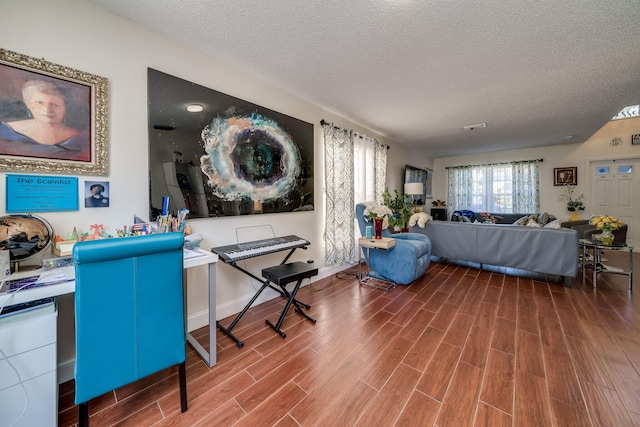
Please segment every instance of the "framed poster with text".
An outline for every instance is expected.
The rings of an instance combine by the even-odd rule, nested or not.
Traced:
[[[8,175],[6,177],[6,211],[13,213],[22,212],[22,213],[68,211],[79,210],[78,183],[78,177],[50,176],[16,175]]]

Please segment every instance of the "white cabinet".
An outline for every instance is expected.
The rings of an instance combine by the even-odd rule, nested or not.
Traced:
[[[8,426],[18,420],[14,425],[18,427],[45,426],[57,426],[57,409],[58,393],[56,373],[56,320],[57,312],[54,302],[18,312],[0,315],[0,387],[0,426]],[[26,404],[26,411],[22,414]]]

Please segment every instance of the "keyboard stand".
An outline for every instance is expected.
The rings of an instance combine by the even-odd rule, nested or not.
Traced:
[[[280,289],[272,285],[269,279],[260,278],[243,268],[237,265],[235,261],[228,263],[228,264],[261,283],[263,284],[260,288],[248,303],[238,315],[234,319],[228,327],[224,327],[219,321],[216,321],[216,326],[236,343],[240,349],[245,344],[235,336],[232,332],[233,329],[246,312],[253,304],[263,291],[268,287],[279,293],[283,298],[290,299],[289,293],[285,293]],[[279,265],[284,265],[297,248],[292,248]],[[292,302],[302,305],[308,309],[311,307],[295,299],[295,294]]]

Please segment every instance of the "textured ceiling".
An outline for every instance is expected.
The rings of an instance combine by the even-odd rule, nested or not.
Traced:
[[[90,1],[178,42],[188,45],[385,136],[406,147],[423,147],[429,157],[549,145],[586,140],[623,107],[640,102],[640,7],[638,0],[547,0],[528,2],[486,0],[451,1],[419,0],[223,0],[90,0]],[[463,131],[462,126],[486,122],[487,128]]]

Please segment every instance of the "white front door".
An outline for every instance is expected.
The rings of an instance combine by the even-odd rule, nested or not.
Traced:
[[[591,176],[591,211],[593,215],[606,214],[616,217],[628,225],[627,244],[635,246],[635,251],[640,250],[640,214],[638,210],[640,206],[640,159],[623,159],[600,161],[594,161],[590,162]]]

